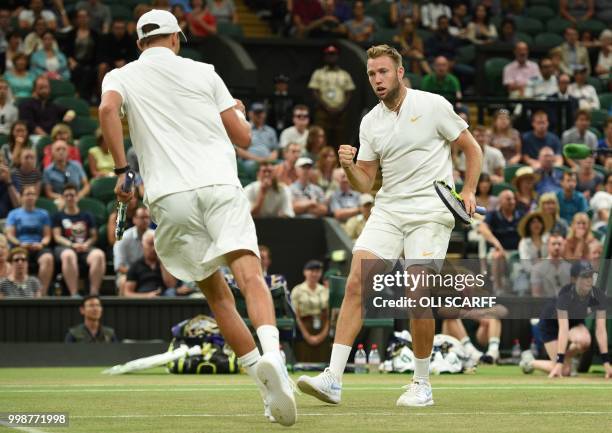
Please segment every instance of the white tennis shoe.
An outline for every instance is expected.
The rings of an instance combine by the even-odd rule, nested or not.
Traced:
[[[280,424],[286,426],[291,426],[297,421],[297,411],[293,388],[285,367],[279,355],[274,353],[265,353],[258,362],[256,373],[258,378],[266,389],[266,395],[264,402],[265,415],[270,420],[271,417]]]
[[[396,406],[407,407],[421,407],[430,406],[434,404],[432,396],[432,389],[430,383],[426,381],[413,381],[412,383],[403,387],[408,389],[397,399]]]
[[[338,378],[331,372],[329,368],[326,368],[323,373],[313,377],[305,376],[300,377],[297,382],[298,388],[303,392],[327,403],[334,404],[340,403],[341,398],[342,384]]]

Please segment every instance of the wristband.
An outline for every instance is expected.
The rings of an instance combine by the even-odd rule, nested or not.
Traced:
[[[602,359],[602,363],[612,363],[612,361],[609,353],[607,352],[605,353],[601,353],[600,355]]]
[[[565,359],[565,354],[561,353],[558,353],[557,355],[556,362],[559,363],[563,363]]]
[[[120,175],[125,173],[130,170],[130,166],[128,165],[125,166],[120,168],[114,168],[114,172],[116,175]]]

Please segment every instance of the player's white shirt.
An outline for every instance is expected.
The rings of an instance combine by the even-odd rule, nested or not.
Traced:
[[[439,95],[407,88],[407,94],[400,108],[399,115],[391,111],[381,102],[363,118],[360,127],[360,147],[357,159],[365,161],[379,160],[383,177],[382,186],[376,197],[376,207],[382,207],[393,212],[432,213],[432,221],[436,212],[443,213],[449,212],[433,188],[433,181],[442,180],[453,186],[452,165],[450,143],[458,138],[461,132],[469,127],[467,123],[456,114],[448,101]]]
[[[169,48],[153,47],[143,52],[137,60],[107,74],[102,85],[102,93],[113,90],[121,94],[129,124],[130,136],[138,158],[140,170],[145,186],[145,203],[151,203],[168,194],[196,189],[204,186],[229,184],[239,186],[235,152],[221,120],[220,113],[234,106],[235,102],[222,80],[216,73],[212,65],[177,56]]]

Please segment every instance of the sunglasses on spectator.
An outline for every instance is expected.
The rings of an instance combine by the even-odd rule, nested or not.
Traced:
[[[299,113],[301,114],[294,114],[294,117],[301,119],[309,118],[309,114],[303,113]]]
[[[15,257],[11,260],[14,262],[25,262],[28,260],[24,257]]]

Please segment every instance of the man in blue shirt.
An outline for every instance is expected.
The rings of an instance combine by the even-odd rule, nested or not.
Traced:
[[[53,162],[43,171],[43,183],[44,193],[47,198],[61,201],[64,186],[69,183],[75,185],[78,189],[78,200],[90,193],[90,185],[82,166],[78,163],[68,159],[68,146],[66,142],[62,140],[57,140],[52,145],[52,154]]]
[[[35,207],[38,196],[37,186],[33,185],[26,185],[23,190],[22,199],[22,207],[9,212],[6,224],[6,235],[9,242],[14,246],[20,246],[28,250],[29,266],[38,267],[38,277],[41,283],[41,292],[43,296],[47,295],[50,282],[53,275],[54,265],[53,256],[48,247],[51,241],[51,221],[47,211]]]
[[[540,150],[544,147],[550,147],[553,151],[555,155],[555,161],[554,165],[558,166],[562,165],[563,161],[561,154],[561,146],[559,138],[555,134],[548,132],[549,122],[546,112],[539,110],[534,113],[532,117],[532,126],[533,130],[523,134],[522,141],[522,151],[524,162],[535,169],[539,169],[540,165],[538,158]]]
[[[557,197],[559,205],[560,216],[567,221],[571,222],[575,214],[579,212],[583,212],[587,210],[588,206],[585,196],[580,192],[576,191],[577,179],[577,174],[574,172],[564,172],[561,183],[562,191],[557,192]]]
[[[558,168],[554,166],[555,158],[554,151],[549,147],[543,147],[540,151],[538,160],[541,167],[535,172],[540,177],[535,189],[539,196],[545,193],[552,192],[556,193],[561,190],[562,169]]]
[[[254,102],[251,106],[249,113],[252,126],[251,138],[251,142],[247,150],[236,147],[238,157],[242,159],[245,165],[254,167],[258,163],[266,161],[276,161],[278,158],[278,141],[275,130],[266,124],[266,113],[264,105],[258,102]]]

